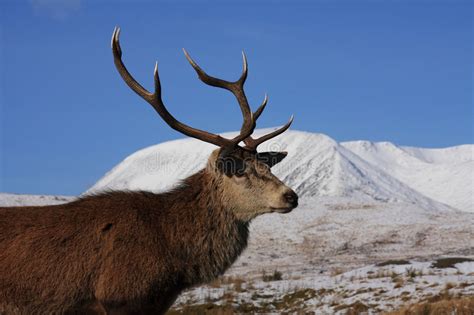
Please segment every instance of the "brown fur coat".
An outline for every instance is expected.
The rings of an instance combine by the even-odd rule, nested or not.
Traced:
[[[145,192],[114,192],[84,197],[70,203],[52,206],[0,208],[0,314],[83,313],[87,311],[130,313],[164,313],[183,289],[208,281],[222,274],[232,264],[247,245],[248,223],[238,220],[219,198],[221,184],[204,170],[186,179],[176,190],[161,194]]]

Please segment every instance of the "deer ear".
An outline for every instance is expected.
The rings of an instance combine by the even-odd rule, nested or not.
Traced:
[[[244,160],[238,157],[236,157],[232,155],[228,155],[228,156],[219,157],[216,162],[217,164],[217,168],[227,176],[229,177],[234,176],[240,177],[244,175],[246,168],[246,164]]]
[[[271,151],[269,152],[263,152],[257,153],[256,157],[258,161],[263,163],[269,166],[270,167],[272,167],[280,162],[286,157],[288,153],[285,151],[281,152],[277,152]]]

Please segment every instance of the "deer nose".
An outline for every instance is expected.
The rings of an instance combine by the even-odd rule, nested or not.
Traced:
[[[289,203],[292,207],[296,207],[298,204],[298,196],[294,191],[290,190],[284,194],[284,197],[285,201]]]

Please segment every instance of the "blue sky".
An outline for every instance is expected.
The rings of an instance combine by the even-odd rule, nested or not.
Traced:
[[[0,4],[0,146],[0,192],[59,194],[80,194],[125,157],[138,149],[182,136],[165,125],[147,104],[126,87],[114,68],[110,48],[110,38],[115,24],[120,26],[124,62],[138,80],[151,90],[154,61],[159,60],[164,100],[170,111],[179,119],[193,126],[217,132],[239,129],[241,122],[238,106],[228,92],[203,85],[184,58],[180,48],[185,47],[200,65],[211,74],[228,79],[237,79],[241,70],[241,49],[245,50],[249,60],[249,77],[245,86],[252,106],[257,107],[267,91],[271,100],[259,122],[259,128],[283,124],[291,114],[295,115],[294,129],[324,133],[339,141],[363,139],[375,141],[391,141],[401,145],[436,147],[473,143],[473,6],[471,1],[261,1],[129,1],[39,0],[24,1],[4,0]]]

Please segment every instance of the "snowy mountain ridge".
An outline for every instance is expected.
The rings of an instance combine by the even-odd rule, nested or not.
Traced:
[[[297,192],[305,200],[324,197],[342,197],[365,202],[390,202],[416,204],[428,210],[447,210],[456,209],[474,213],[474,185],[473,181],[474,167],[474,145],[464,145],[440,149],[428,149],[400,146],[387,142],[352,141],[339,143],[326,135],[299,131],[289,131],[260,146],[258,150],[283,150],[289,152],[288,157],[281,163],[274,167],[274,173]],[[210,153],[216,147],[194,139],[180,139],[159,144],[137,151],[129,156],[110,171],[85,193],[96,193],[101,191],[118,189],[161,191],[169,189],[188,176],[201,169],[205,164]],[[257,136],[271,130],[262,129],[256,131]],[[231,137],[236,133],[227,133],[222,136]]]

